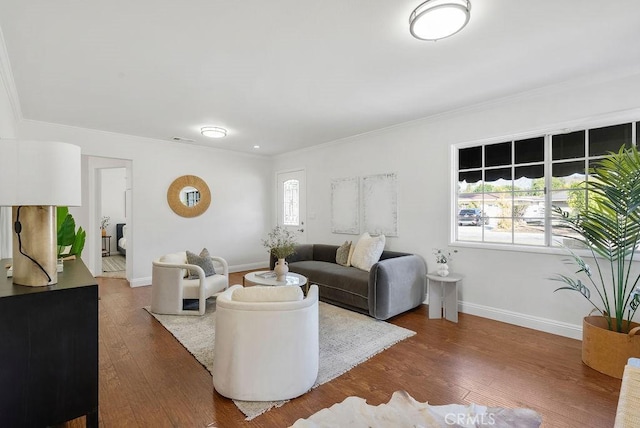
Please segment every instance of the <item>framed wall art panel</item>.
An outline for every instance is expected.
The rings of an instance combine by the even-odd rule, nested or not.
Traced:
[[[383,234],[386,236],[398,236],[398,215],[397,192],[397,177],[395,173],[379,174],[362,177],[363,210],[364,230],[374,235]]]
[[[335,179],[331,181],[331,224],[333,233],[356,234],[360,234],[360,213],[359,209],[360,203],[359,177],[351,177],[349,178]]]

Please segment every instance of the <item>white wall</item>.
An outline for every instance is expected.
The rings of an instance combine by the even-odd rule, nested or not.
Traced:
[[[267,255],[259,242],[271,225],[272,178],[270,174],[270,164],[262,157],[242,154],[167,141],[155,140],[32,121],[21,121],[18,125],[18,138],[57,140],[80,145],[83,156],[127,159],[131,161],[132,173],[131,241],[133,253],[130,281],[133,286],[150,284],[152,260],[166,253],[186,250],[199,251],[206,246],[212,254],[223,256],[236,271],[268,265]],[[212,203],[208,210],[199,217],[191,218],[178,217],[169,207],[166,198],[167,189],[174,179],[185,174],[200,176],[208,185],[212,194]],[[81,225],[88,230],[95,230],[100,224],[91,224],[92,218]],[[87,189],[83,189],[83,210],[87,210]],[[83,177],[83,187],[89,178]]]
[[[387,249],[414,252],[424,256],[431,271],[435,264],[433,248],[446,248],[450,242],[452,211],[451,153],[454,144],[547,129],[596,116],[613,114],[640,120],[640,110],[628,111],[640,108],[640,73],[613,79],[576,80],[568,84],[529,93],[466,110],[426,119],[277,157],[274,163],[274,171],[287,169],[289,165],[305,168],[307,176],[308,214],[307,220],[308,242],[337,244],[358,236],[331,234],[330,179],[390,172],[397,172],[398,183],[399,236],[387,238]],[[453,270],[465,275],[461,288],[460,298],[463,311],[573,337],[580,338],[581,320],[591,309],[577,294],[552,293],[560,284],[547,279],[557,272],[571,274],[572,270],[562,263],[562,255],[467,247],[461,247],[451,266]]]
[[[449,245],[452,213],[451,152],[454,144],[572,126],[590,118],[606,115],[639,120],[640,73],[612,79],[577,79],[570,83],[476,107],[386,129],[269,159],[195,146],[30,121],[19,121],[16,137],[67,141],[81,146],[84,156],[128,159],[132,166],[132,242],[135,246],[133,265],[129,277],[132,285],[150,284],[152,259],[169,252],[189,249],[198,251],[205,246],[214,254],[223,255],[236,270],[267,265],[266,254],[259,241],[270,228],[274,204],[274,172],[302,167],[307,173],[307,242],[337,243],[358,237],[332,234],[330,230],[330,179],[396,171],[398,179],[399,236],[387,238],[387,249],[419,253],[433,266],[432,249]],[[581,318],[589,311],[588,304],[575,295],[552,293],[558,284],[548,280],[555,272],[571,273],[557,254],[468,247],[461,247],[451,266],[453,270],[465,274],[460,296],[462,311],[579,338]],[[200,217],[188,219],[173,214],[166,201],[166,190],[173,180],[183,174],[198,175],[207,182],[212,192],[212,206]],[[89,230],[97,225],[90,217],[83,226]],[[83,188],[83,204],[88,191]]]
[[[9,97],[3,83],[2,75],[0,73],[0,138],[15,138],[16,132],[16,119],[11,105],[9,101]]]
[[[0,71],[0,139],[11,139],[16,137],[16,119],[13,106],[10,101],[10,98],[5,79]],[[12,243],[11,220],[11,207],[0,207],[0,258],[12,258]],[[0,42],[3,40],[0,36]]]

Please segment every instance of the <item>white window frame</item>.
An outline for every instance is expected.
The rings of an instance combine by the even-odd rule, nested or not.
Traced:
[[[299,180],[295,179],[290,179],[283,182],[283,204],[285,205],[283,208],[283,217],[282,222],[284,226],[300,226],[300,188],[301,184]],[[295,191],[295,195],[291,195],[293,199],[287,199],[287,190],[286,185],[291,182],[296,182]],[[291,200],[291,209],[295,211],[296,222],[287,222],[287,215],[288,211],[287,206]]]
[[[640,122],[640,108],[626,111],[604,115],[597,117],[567,122],[531,131],[455,144],[451,145],[451,180],[450,192],[451,196],[450,213],[450,245],[456,247],[466,247],[536,253],[557,254],[566,254],[566,249],[551,245],[552,236],[551,219],[551,192],[546,190],[551,188],[551,136],[598,128],[633,123],[631,138],[632,144],[640,148],[640,136],[637,135],[639,126],[635,122]],[[543,136],[545,137],[544,148],[545,208],[545,229],[544,246],[478,241],[458,241],[458,153],[460,149],[534,138]],[[587,159],[596,159],[601,156],[589,158],[588,151],[585,155]],[[578,250],[577,254],[583,252]],[[484,169],[484,160],[482,164]]]

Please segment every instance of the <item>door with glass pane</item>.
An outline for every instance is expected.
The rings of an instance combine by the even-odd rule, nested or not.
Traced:
[[[278,224],[296,234],[299,243],[306,243],[306,183],[304,170],[298,170],[294,171],[282,172],[277,174],[277,206]]]

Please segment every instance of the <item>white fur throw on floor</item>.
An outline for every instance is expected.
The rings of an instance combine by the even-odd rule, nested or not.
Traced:
[[[298,419],[291,428],[322,428],[326,427],[373,428],[454,427],[468,428],[475,427],[510,428],[514,427],[523,428],[539,428],[542,420],[539,414],[532,410],[520,408],[512,409],[480,406],[475,404],[465,405],[455,404],[440,406],[434,406],[416,401],[406,391],[395,391],[388,403],[377,406],[368,405],[364,399],[357,397],[348,397],[342,402],[320,411],[306,419]]]

